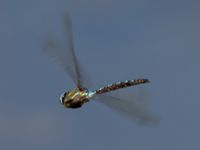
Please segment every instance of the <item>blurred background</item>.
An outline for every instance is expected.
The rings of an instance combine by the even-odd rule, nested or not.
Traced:
[[[57,149],[61,150],[68,149],[80,150],[85,149],[108,150],[112,149],[119,150],[161,150],[178,150],[199,149],[200,128],[199,89],[199,80],[200,72],[199,68],[200,44],[200,2],[191,0],[170,0],[166,1],[160,0],[83,0],[48,0],[24,0],[12,1],[0,0],[0,7],[0,83],[0,148],[6,150],[17,149],[42,150],[46,149],[50,150]],[[51,61],[47,55],[41,49],[41,44],[47,32],[62,34],[61,16],[66,10],[70,12],[72,20],[75,48],[77,56],[82,64],[88,71],[94,84],[94,89],[112,82],[128,79],[149,78],[152,83],[123,90],[124,94],[137,91],[140,87],[147,92],[148,97],[149,109],[161,119],[158,126],[144,126],[131,121],[96,102],[87,103],[80,109],[74,110],[66,109],[58,103],[60,94],[76,87],[72,81],[62,68]]]

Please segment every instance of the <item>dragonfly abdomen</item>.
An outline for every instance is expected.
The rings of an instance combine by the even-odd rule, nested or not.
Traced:
[[[147,79],[137,79],[135,80],[128,80],[120,82],[119,82],[112,84],[109,85],[101,88],[97,90],[96,89],[96,94],[100,94],[108,92],[122,88],[133,86],[140,84],[150,83],[149,82],[149,80]]]

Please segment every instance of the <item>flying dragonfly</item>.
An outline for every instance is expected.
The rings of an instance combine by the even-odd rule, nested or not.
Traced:
[[[149,79],[138,79],[122,81],[107,85],[96,90],[92,90],[87,87],[89,87],[88,83],[88,79],[86,76],[86,72],[81,66],[75,54],[74,47],[72,31],[72,26],[70,17],[68,13],[66,13],[63,18],[64,32],[65,36],[63,41],[59,40],[53,35],[49,35],[45,40],[42,46],[44,51],[50,56],[59,64],[61,65],[75,83],[77,87],[73,90],[67,91],[60,96],[60,102],[64,107],[69,108],[76,109],[74,108],[79,108],[83,105],[91,100],[97,100],[116,111],[129,116],[134,116],[142,120],[156,122],[158,118],[156,118],[145,110],[139,109],[134,104],[129,101],[123,101],[122,99],[106,94],[107,93],[116,90],[141,84],[149,83]]]

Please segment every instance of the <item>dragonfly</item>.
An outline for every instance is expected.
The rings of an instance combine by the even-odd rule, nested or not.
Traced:
[[[76,84],[76,88],[72,90],[64,92],[60,97],[60,103],[65,107],[74,109],[82,107],[86,103],[92,100],[97,100],[116,111],[129,116],[134,116],[139,119],[147,121],[156,122],[157,119],[150,113],[143,109],[138,109],[136,105],[130,101],[123,101],[122,99],[106,94],[113,91],[125,88],[142,84],[145,84],[151,82],[147,79],[141,78],[142,79],[127,80],[118,82],[111,84],[105,86],[95,90],[89,89],[87,73],[83,68],[79,62],[75,53],[73,39],[72,28],[72,24],[70,16],[67,12],[63,17],[63,21],[62,21],[64,32],[64,41],[56,39],[54,35],[48,35],[43,44],[42,45],[44,51],[60,65],[64,69],[74,82]]]

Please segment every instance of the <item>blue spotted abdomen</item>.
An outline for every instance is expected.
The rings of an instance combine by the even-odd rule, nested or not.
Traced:
[[[96,94],[100,94],[108,92],[122,88],[133,86],[140,84],[150,83],[149,82],[149,80],[147,79],[137,79],[135,80],[128,80],[120,82],[115,83],[101,88],[97,90],[96,89]]]

